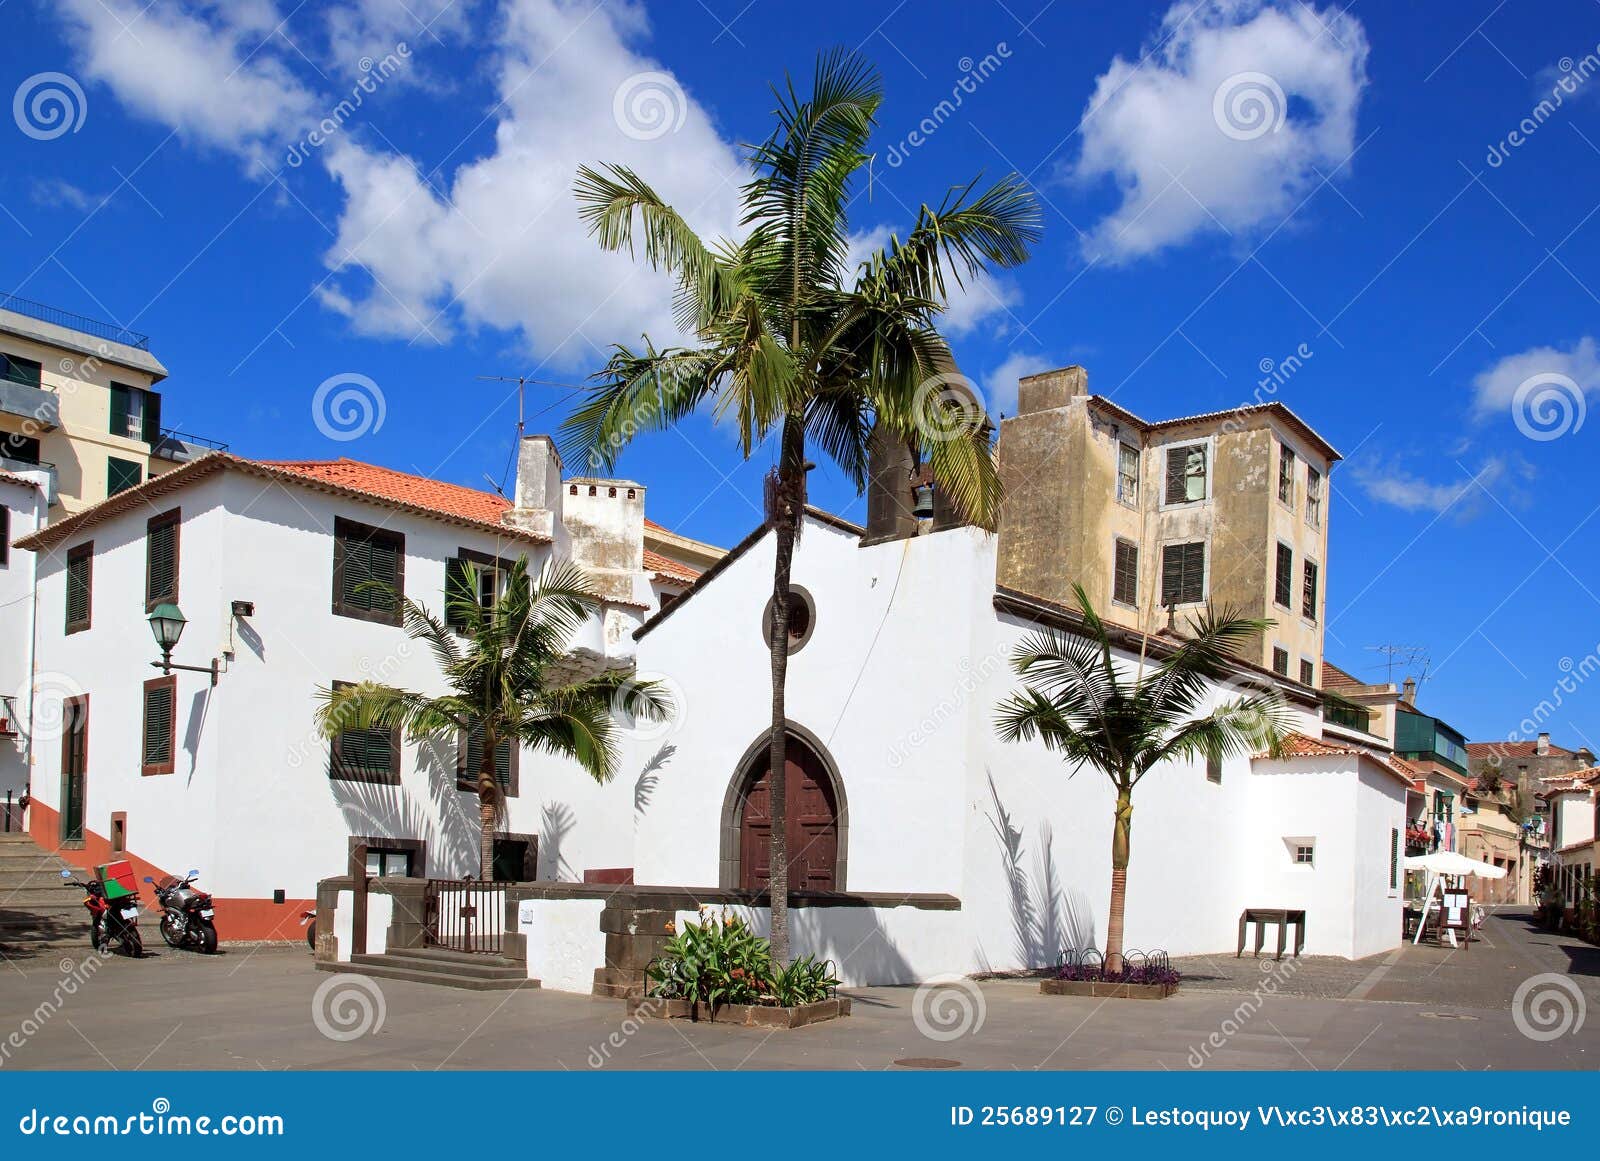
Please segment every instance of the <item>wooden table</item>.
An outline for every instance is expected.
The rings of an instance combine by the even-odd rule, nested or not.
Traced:
[[[1302,953],[1305,943],[1306,912],[1302,910],[1255,908],[1247,908],[1242,913],[1239,921],[1237,958],[1242,955],[1246,942],[1248,924],[1256,923],[1255,954],[1259,958],[1264,942],[1267,924],[1278,924],[1278,941],[1276,959],[1281,960],[1286,952],[1288,929],[1292,924],[1296,929],[1294,955],[1297,959]]]

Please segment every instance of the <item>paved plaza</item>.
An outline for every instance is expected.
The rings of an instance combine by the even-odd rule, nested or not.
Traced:
[[[1043,997],[1035,980],[998,978],[931,991],[907,987],[854,989],[851,1018],[788,1032],[629,1018],[623,1002],[543,991],[471,993],[406,982],[362,980],[316,972],[305,946],[230,948],[212,959],[165,951],[143,961],[111,960],[85,976],[82,961],[58,948],[35,958],[8,957],[0,990],[0,1069],[655,1069],[863,1069],[957,1067],[973,1069],[1568,1069],[1600,1067],[1600,949],[1537,930],[1525,909],[1494,914],[1471,949],[1408,948],[1361,962],[1200,957],[1179,961],[1186,979],[1179,995],[1161,1002]],[[1579,1026],[1542,1041],[1524,1033],[1511,1003],[1525,980],[1555,976]]]

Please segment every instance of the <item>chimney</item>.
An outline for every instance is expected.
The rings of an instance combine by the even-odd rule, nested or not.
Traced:
[[[1415,679],[1408,676],[1404,680],[1402,686],[1401,699],[1412,706],[1416,706],[1416,697],[1417,685]]]
[[[519,446],[513,505],[502,514],[502,522],[513,527],[547,536],[559,543],[563,524],[562,463],[553,440],[547,435],[524,435]]]
[[[1549,752],[1550,742],[1550,736],[1548,732],[1542,732],[1537,735],[1536,746],[1536,753],[1540,756],[1547,756]]]
[[[1018,387],[1018,415],[1024,415],[1065,407],[1075,398],[1089,395],[1086,368],[1074,365],[1021,378]]]
[[[643,548],[645,488],[632,480],[581,478],[566,481],[563,512],[571,545],[570,558],[584,569],[597,591],[608,600],[649,604],[649,586],[643,579]]]

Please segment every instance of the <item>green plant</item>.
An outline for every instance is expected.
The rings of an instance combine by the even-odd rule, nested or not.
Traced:
[[[1157,665],[1127,664],[1114,657],[1111,633],[1095,612],[1081,584],[1073,586],[1082,624],[1070,633],[1046,628],[1031,634],[1013,651],[1012,664],[1024,687],[998,704],[997,730],[1006,742],[1040,740],[1077,770],[1086,767],[1103,773],[1116,792],[1104,971],[1113,977],[1123,970],[1123,938],[1134,787],[1152,770],[1173,761],[1200,759],[1215,761],[1257,748],[1277,752],[1289,719],[1288,709],[1274,689],[1252,690],[1201,713],[1219,686],[1236,675],[1235,654],[1274,623],[1210,610],[1190,621],[1188,637]]]
[[[660,956],[647,967],[646,974],[651,983],[650,994],[659,998],[688,1000],[706,1004],[713,1012],[718,1004],[752,1004],[764,1001],[771,976],[771,951],[769,941],[750,930],[743,920],[730,914],[720,918],[707,915],[698,923],[688,923],[667,942]]]
[[[805,955],[788,965],[774,970],[770,980],[770,992],[776,1005],[787,1007],[794,1007],[823,1001],[832,996],[840,981],[834,976],[832,961],[817,962],[812,956]]]
[[[790,82],[776,90],[775,131],[748,154],[752,177],[744,189],[740,240],[706,241],[638,174],[622,165],[583,166],[574,183],[581,217],[603,250],[635,253],[677,282],[676,320],[694,343],[684,347],[615,347],[593,390],[566,424],[568,460],[597,471],[609,468],[633,438],[709,411],[736,430],[746,459],[776,437],[775,462],[767,481],[765,516],[774,535],[769,756],[771,812],[770,885],[774,955],[788,959],[785,690],[793,551],[805,504],[809,449],[821,447],[859,492],[865,485],[873,434],[923,453],[940,492],[973,524],[995,527],[1001,490],[988,430],[939,328],[949,286],[1022,263],[1040,231],[1038,204],[1026,181],[1016,173],[975,194],[976,183],[954,187],[935,209],[924,203],[910,232],[855,264],[848,212],[871,173],[869,145],[883,95],[879,72],[855,51],[835,50],[818,58],[809,96]]]

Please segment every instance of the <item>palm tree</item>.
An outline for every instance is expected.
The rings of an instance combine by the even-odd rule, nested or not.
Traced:
[[[1232,681],[1238,671],[1232,659],[1239,647],[1258,638],[1274,622],[1209,611],[1190,622],[1190,635],[1163,660],[1147,669],[1143,655],[1135,667],[1114,659],[1110,632],[1094,611],[1081,585],[1073,586],[1083,626],[1072,634],[1046,628],[1031,633],[1013,650],[1012,665],[1025,687],[998,704],[997,728],[1002,741],[1031,741],[1036,737],[1077,769],[1087,766],[1105,774],[1117,791],[1112,844],[1112,880],[1106,938],[1105,965],[1109,973],[1122,969],[1126,876],[1130,851],[1133,788],[1162,763],[1198,758],[1218,762],[1230,755],[1255,750],[1277,751],[1288,722],[1286,707],[1273,690],[1252,688],[1201,713],[1218,683]]]
[[[819,445],[860,491],[865,485],[873,429],[926,455],[936,484],[971,523],[993,528],[1001,491],[985,423],[966,413],[972,402],[943,388],[955,375],[954,359],[936,321],[948,298],[946,284],[1022,263],[1038,231],[1038,212],[1031,192],[1016,174],[975,195],[974,184],[952,190],[936,210],[924,205],[904,243],[897,237],[852,271],[847,210],[863,166],[883,91],[878,73],[856,53],[836,50],[818,58],[810,97],[798,95],[791,80],[775,91],[777,127],[765,142],[748,150],[752,176],[744,189],[743,240],[706,243],[637,173],[617,165],[580,169],[574,186],[582,217],[604,250],[634,252],[637,228],[645,262],[675,278],[678,323],[696,338],[693,346],[658,348],[646,335],[641,350],[616,345],[593,390],[566,424],[570,453],[607,470],[636,433],[668,428],[704,406],[737,428],[746,459],[769,437],[777,435],[777,463],[767,476],[765,515],[776,539],[770,640],[772,690],[770,748],[772,948],[779,963],[788,959],[785,699],[792,557],[805,503],[808,443]]]
[[[487,607],[478,600],[480,577],[476,567],[465,562],[446,593],[447,621],[441,621],[417,602],[400,597],[403,625],[410,638],[426,643],[443,672],[448,692],[430,696],[370,681],[318,691],[317,724],[329,739],[351,730],[400,728],[409,742],[431,740],[455,744],[471,735],[478,744],[479,761],[474,775],[481,819],[480,878],[492,879],[495,834],[505,814],[504,787],[497,772],[497,754],[502,742],[571,759],[599,782],[608,781],[617,770],[617,715],[661,720],[671,708],[656,684],[633,680],[631,671],[612,670],[574,681],[566,651],[574,631],[597,610],[597,597],[583,571],[571,562],[551,561],[534,581],[521,557],[507,571],[501,596]]]

